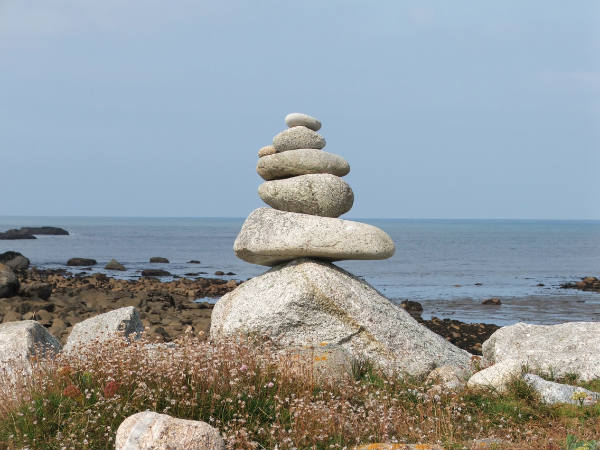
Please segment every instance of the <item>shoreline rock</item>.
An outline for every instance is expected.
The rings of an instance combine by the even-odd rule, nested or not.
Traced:
[[[57,227],[44,226],[40,227],[22,227],[18,229],[11,229],[4,232],[0,232],[0,240],[34,239],[36,239],[35,235],[69,235],[69,232],[67,230]]]

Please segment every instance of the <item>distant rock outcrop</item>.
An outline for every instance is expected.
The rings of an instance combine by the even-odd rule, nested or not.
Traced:
[[[11,229],[4,232],[0,232],[0,240],[34,239],[36,239],[35,235],[69,235],[68,231],[61,228],[55,227],[44,226],[42,227],[22,227],[19,229]]]

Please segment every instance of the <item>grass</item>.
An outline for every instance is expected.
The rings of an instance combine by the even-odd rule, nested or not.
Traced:
[[[596,448],[600,437],[600,406],[545,406],[526,383],[515,379],[504,394],[477,389],[431,395],[423,379],[388,376],[367,363],[355,364],[350,375],[342,379],[324,379],[315,372],[310,356],[294,361],[265,342],[260,345],[251,340],[211,344],[201,337],[187,334],[176,342],[176,347],[148,349],[146,339],[130,344],[118,339],[103,345],[97,344],[72,354],[34,361],[31,375],[19,377],[17,386],[10,387],[3,376],[0,380],[0,448],[89,449],[113,448],[117,428],[126,417],[147,409],[181,418],[206,421],[219,429],[229,448],[346,448],[378,442],[401,443],[428,443],[450,448],[470,448],[474,439],[493,438],[508,442],[511,448]],[[600,386],[597,380],[587,386]]]

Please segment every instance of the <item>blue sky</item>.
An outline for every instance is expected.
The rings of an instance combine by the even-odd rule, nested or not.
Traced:
[[[354,208],[344,217],[600,219],[600,2],[500,1],[495,2],[439,1],[273,1],[43,0],[0,0],[0,147],[3,189],[0,215],[214,216],[241,217],[262,204],[256,190],[261,181],[255,171],[257,150],[285,127],[283,119],[288,112],[303,111],[321,119],[328,150],[349,160],[352,171],[346,178],[355,192]]]

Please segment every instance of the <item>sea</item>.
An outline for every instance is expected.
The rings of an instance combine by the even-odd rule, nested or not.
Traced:
[[[420,302],[424,308],[424,317],[450,318],[466,322],[505,325],[521,322],[540,324],[553,324],[571,321],[600,321],[600,294],[560,288],[561,283],[578,280],[584,276],[600,276],[600,221],[480,220],[356,219],[377,226],[386,231],[396,243],[396,254],[390,259],[379,261],[346,261],[334,263],[365,280],[393,302],[411,300]],[[70,257],[94,258],[99,262],[87,273],[105,273],[117,278],[138,279],[145,268],[162,268],[180,277],[216,277],[215,271],[233,272],[220,278],[244,280],[264,273],[268,268],[247,263],[234,256],[232,246],[244,218],[131,218],[109,217],[0,217],[0,231],[23,226],[58,226],[69,230],[70,236],[40,236],[35,240],[0,241],[0,252],[11,250],[20,252],[29,258],[34,266],[51,269],[63,268],[78,274],[82,268],[69,268],[65,264]],[[126,272],[108,272],[102,268],[113,257],[126,266]],[[170,264],[148,264],[151,256],[166,257]],[[482,301],[494,297],[501,299],[500,306],[482,305]],[[201,264],[191,264],[189,260],[198,260]]]

